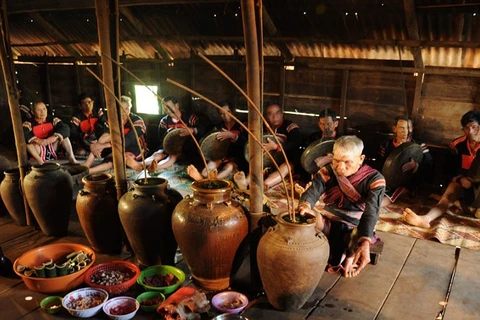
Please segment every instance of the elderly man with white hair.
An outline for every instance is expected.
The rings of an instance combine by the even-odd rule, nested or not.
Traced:
[[[308,213],[316,215],[317,221],[316,228],[324,233],[329,240],[330,250],[329,264],[326,269],[330,272],[343,272],[345,277],[354,277],[370,262],[370,245],[375,241],[374,234],[374,228],[378,218],[381,202],[384,195],[386,183],[384,177],[376,170],[363,163],[365,157],[363,153],[363,142],[357,136],[344,136],[335,140],[332,163],[324,166],[317,172],[310,187],[303,193],[299,202],[298,209],[301,215]],[[331,214],[332,218],[327,218],[312,209],[322,195],[324,195],[325,210]]]

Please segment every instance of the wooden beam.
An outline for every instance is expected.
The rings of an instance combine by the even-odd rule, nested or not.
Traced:
[[[45,19],[37,12],[31,12],[30,15],[34,21],[47,31],[50,35],[58,40],[62,41],[66,40],[65,36],[56,28],[49,22]],[[69,54],[75,57],[81,56],[81,54],[75,49],[73,45],[69,44],[64,45],[65,49],[69,52]]]
[[[78,61],[75,61],[74,64],[74,80],[76,92],[77,96],[81,94],[82,90],[81,87],[81,83],[79,74],[80,72],[79,68]]]
[[[144,23],[140,20],[136,18],[129,8],[125,7],[120,7],[120,13],[131,23],[133,27],[139,35],[151,35],[149,28],[145,27]],[[152,39],[148,41],[155,49],[160,55],[164,59],[172,60],[174,59],[160,44],[157,40]]]
[[[285,106],[285,99],[286,91],[285,93],[286,83],[286,71],[285,66],[286,65],[282,64],[280,66],[280,75],[279,98],[279,102],[282,109],[283,110]],[[263,94],[266,95],[266,93]]]
[[[269,36],[276,36],[278,35],[278,31],[265,6],[266,5],[262,5],[262,10],[263,28],[264,28],[266,32],[265,33]],[[282,42],[274,42],[274,43],[280,51],[286,62],[290,62],[294,61],[294,58],[292,54],[286,45]]]
[[[383,40],[379,39],[347,40],[329,39],[313,37],[303,37],[265,36],[263,41],[275,43],[281,42],[304,43],[322,45],[333,45],[364,46],[373,46],[394,47],[399,45],[406,47],[422,47],[426,48],[431,47],[472,48],[480,48],[480,41],[469,41],[466,37],[465,41],[439,41],[417,40]],[[173,41],[206,41],[215,42],[222,41],[238,43],[243,43],[243,38],[240,36],[217,36],[173,35],[143,35],[139,36],[121,37],[125,41],[152,41],[150,40],[162,41],[166,40]],[[24,43],[12,44],[13,48],[48,46],[55,45],[78,44],[89,44],[98,42],[98,38],[93,38],[83,39],[59,41],[39,42],[26,44]]]
[[[46,98],[46,103],[48,106],[48,110],[53,113],[53,106],[51,89],[50,72],[49,62],[45,60],[44,65],[44,80],[45,82],[44,91]]]
[[[95,4],[94,0],[17,0],[13,1],[9,1],[8,6],[9,14],[25,13],[45,11],[63,11],[68,10],[91,9],[95,8]],[[119,0],[119,6],[122,7],[135,6],[158,5],[192,4],[201,3],[201,4],[208,3],[221,3],[226,1],[224,0],[138,0]],[[237,2],[240,0],[231,0],[228,2]]]

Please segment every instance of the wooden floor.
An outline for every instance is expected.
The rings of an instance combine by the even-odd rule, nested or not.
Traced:
[[[377,265],[369,265],[358,277],[349,279],[319,271],[324,274],[313,295],[303,308],[293,312],[281,312],[272,308],[263,295],[251,296],[251,303],[243,314],[249,319],[386,319],[435,319],[443,308],[441,304],[445,299],[455,261],[455,248],[431,241],[420,240],[387,233],[379,233],[380,238],[385,241],[384,251]],[[480,283],[479,279],[480,253],[461,248],[456,272],[451,293],[443,320],[480,319]],[[13,261],[23,253],[32,248],[55,242],[74,242],[88,244],[77,218],[72,214],[68,236],[61,238],[46,237],[41,232],[29,227],[16,226],[8,216],[0,217],[0,243],[6,255]],[[62,319],[73,318],[64,310],[56,315],[49,315],[39,308],[40,300],[49,295],[29,291],[20,279],[0,278],[0,320],[19,319]],[[110,256],[98,253],[96,264],[113,260],[134,260],[129,254]],[[139,312],[135,319],[155,319],[155,315]],[[188,272],[184,262],[180,260],[177,265]],[[102,313],[93,319],[107,319],[106,315]],[[138,288],[128,293],[134,297],[138,292]],[[201,319],[209,319],[205,314]],[[32,296],[30,301],[25,299]]]

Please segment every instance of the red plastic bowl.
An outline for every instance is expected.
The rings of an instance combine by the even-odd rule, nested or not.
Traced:
[[[96,288],[100,288],[106,291],[111,295],[118,295],[123,293],[127,291],[135,284],[137,279],[140,274],[140,270],[138,266],[130,262],[124,261],[114,261],[106,263],[100,264],[89,269],[85,274],[85,282],[88,286]],[[112,271],[115,270],[123,272],[128,272],[133,274],[132,278],[120,284],[114,285],[101,285],[91,282],[92,276],[98,273],[106,271]]]

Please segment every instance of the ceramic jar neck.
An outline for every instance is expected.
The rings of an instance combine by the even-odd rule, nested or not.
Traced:
[[[233,185],[230,181],[221,179],[212,179],[210,180],[202,180],[192,183],[193,195],[193,199],[203,204],[212,204],[217,203],[230,202],[232,193]]]

